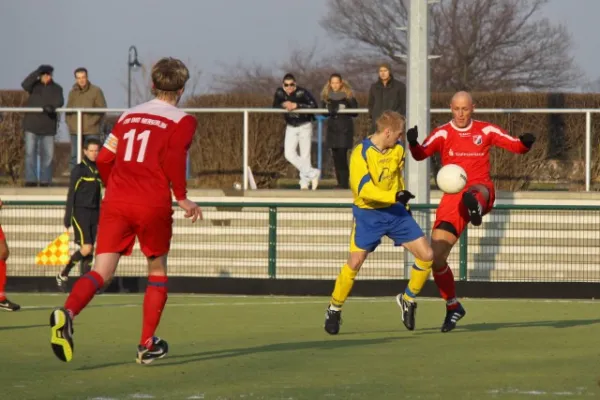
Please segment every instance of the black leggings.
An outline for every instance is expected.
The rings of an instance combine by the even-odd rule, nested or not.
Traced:
[[[348,159],[347,154],[349,149],[345,148],[331,148],[336,176],[339,187],[347,189],[349,188],[349,174]]]

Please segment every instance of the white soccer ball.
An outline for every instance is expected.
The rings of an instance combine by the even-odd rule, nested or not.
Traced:
[[[447,164],[440,169],[437,175],[436,181],[438,186],[442,191],[446,193],[451,194],[459,193],[465,186],[467,182],[467,174],[463,168],[455,164]]]

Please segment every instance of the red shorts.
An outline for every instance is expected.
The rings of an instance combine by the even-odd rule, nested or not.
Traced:
[[[103,203],[100,212],[96,248],[96,254],[109,253],[117,253],[130,256],[137,236],[141,250],[146,257],[161,256],[169,252],[172,233],[173,217],[172,219],[173,210],[169,208],[146,207],[121,203]]]
[[[432,229],[437,229],[440,223],[444,221],[450,223],[456,229],[458,237],[460,236],[469,222],[469,214],[467,209],[462,202],[463,193],[465,192],[474,185],[468,185],[460,193],[452,194],[443,194],[442,198],[436,212],[436,219]],[[492,210],[495,199],[495,189],[493,185],[481,184],[486,186],[489,192],[488,204],[483,206],[483,216]]]
[[[1,224],[0,227],[0,241],[5,241],[6,239],[5,235],[2,229]]]

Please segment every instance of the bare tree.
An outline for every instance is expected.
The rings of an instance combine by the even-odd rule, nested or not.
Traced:
[[[350,54],[328,54],[322,57],[314,46],[312,48],[295,50],[283,63],[269,67],[257,64],[247,64],[239,63],[232,66],[223,66],[224,73],[217,75],[213,78],[214,84],[212,89],[218,92],[246,94],[245,93],[259,94],[271,96],[280,83],[285,73],[293,73],[298,80],[300,85],[306,87],[317,97],[330,75],[335,72],[341,73],[345,79],[349,81],[356,91],[366,91],[376,72],[374,65],[367,72],[364,66],[374,63],[364,60],[364,54],[357,56]]]
[[[553,25],[546,19],[539,18],[539,13],[547,0],[442,0],[440,5],[431,6],[431,52],[443,56],[431,62],[432,89],[440,91],[465,89],[474,90],[550,89],[573,87],[581,76],[570,54],[571,42],[570,35],[564,27]],[[375,51],[396,64],[399,70],[405,70],[405,60],[397,55],[407,53],[407,34],[395,28],[408,25],[406,0],[329,0],[329,12],[321,22],[324,29],[340,38],[360,45],[371,52]]]
[[[134,73],[132,77],[131,87],[132,93],[132,104],[139,104],[150,100],[154,97],[151,92],[151,68],[157,60],[149,63],[144,63],[139,70]],[[186,89],[184,93],[184,100],[199,94],[200,89],[200,78],[202,74],[201,70],[192,64],[190,60],[186,60],[185,63],[188,67],[190,74],[190,79],[186,85]],[[126,81],[122,85],[127,92],[128,89],[128,85]]]

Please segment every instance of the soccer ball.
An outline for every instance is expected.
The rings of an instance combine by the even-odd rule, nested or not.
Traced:
[[[449,194],[453,194],[458,193],[465,187],[467,180],[467,174],[463,168],[455,164],[447,164],[440,169],[437,175],[436,181],[439,188],[444,192]]]

